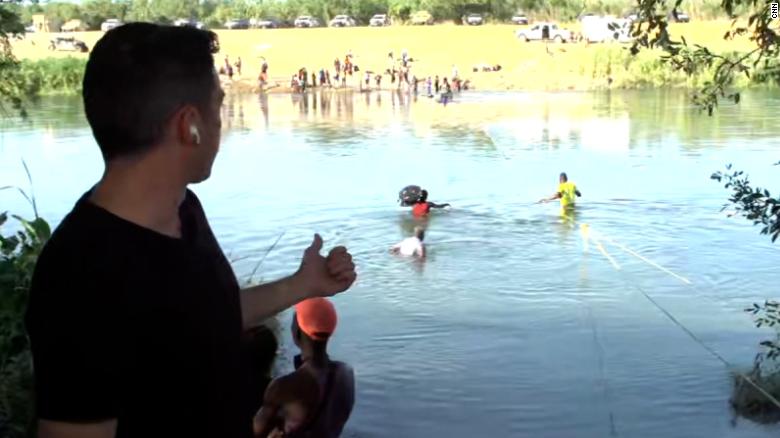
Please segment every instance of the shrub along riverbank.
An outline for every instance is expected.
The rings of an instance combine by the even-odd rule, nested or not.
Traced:
[[[38,60],[21,60],[19,74],[23,81],[24,87],[34,95],[77,94],[81,92],[83,74],[86,63],[86,59],[67,57],[65,58],[46,58]]]

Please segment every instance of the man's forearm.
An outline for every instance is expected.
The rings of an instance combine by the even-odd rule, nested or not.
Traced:
[[[296,304],[306,298],[306,292],[300,284],[297,276],[293,275],[276,281],[243,289],[240,296],[242,312],[242,319],[244,327],[251,327],[280,312]]]

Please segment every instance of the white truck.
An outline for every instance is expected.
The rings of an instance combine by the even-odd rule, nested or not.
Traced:
[[[101,31],[106,32],[117,27],[121,26],[123,23],[118,19],[108,19],[101,23]]]
[[[563,43],[571,41],[572,35],[571,31],[558,27],[556,23],[540,22],[529,28],[525,29],[521,29],[516,32],[516,37],[519,39],[527,42],[532,41],[549,41],[551,40],[559,43]]]
[[[369,24],[370,26],[374,27],[378,27],[389,26],[391,23],[387,15],[385,14],[376,14],[370,19]]]
[[[332,27],[352,27],[356,25],[356,23],[354,19],[346,15],[337,15],[330,21],[329,26]]]
[[[309,16],[299,16],[294,22],[294,26],[297,28],[306,28],[319,27],[320,25],[319,21],[317,18]]]

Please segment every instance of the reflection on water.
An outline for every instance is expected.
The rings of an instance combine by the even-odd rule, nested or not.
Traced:
[[[426,97],[394,92],[374,93],[320,91],[297,95],[228,96],[223,109],[224,142],[209,180],[195,187],[221,245],[238,260],[233,268],[244,279],[282,231],[285,236],[263,262],[258,276],[270,281],[295,270],[314,231],[323,234],[326,246],[346,245],[355,256],[360,278],[350,292],[333,298],[341,316],[332,346],[333,355],[351,362],[357,373],[357,406],[344,435],[380,437],[666,437],[776,437],[779,429],[745,420],[733,424],[729,401],[734,389],[730,373],[647,301],[637,288],[645,290],[706,343],[738,368],[749,368],[763,335],[740,310],[776,290],[778,249],[747,223],[719,214],[727,193],[708,176],[731,161],[767,187],[780,187],[780,176],[772,165],[780,150],[780,130],[773,115],[780,112],[780,95],[747,93],[739,107],[725,105],[712,118],[695,113],[682,93],[463,93],[445,107]],[[4,126],[0,149],[0,186],[26,182],[21,157],[31,166],[40,211],[55,224],[102,172],[100,157],[81,112],[80,99],[49,99],[33,112],[33,123]],[[410,183],[427,187],[433,201],[452,203],[452,210],[436,210],[426,221],[418,221],[397,205],[397,191]],[[582,223],[692,281],[688,287],[607,242],[601,242],[614,264],[593,244],[586,252],[580,229]],[[561,216],[558,205],[534,203],[557,189],[559,172],[566,171],[583,193],[573,214]],[[422,224],[426,227],[427,261],[392,257],[387,250]],[[1,192],[4,211],[28,212],[24,199]],[[286,330],[282,332],[288,352],[291,340]]]

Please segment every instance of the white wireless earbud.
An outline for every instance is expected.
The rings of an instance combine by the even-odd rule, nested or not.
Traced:
[[[200,144],[200,136],[198,128],[194,125],[190,125],[190,133],[195,144]]]

